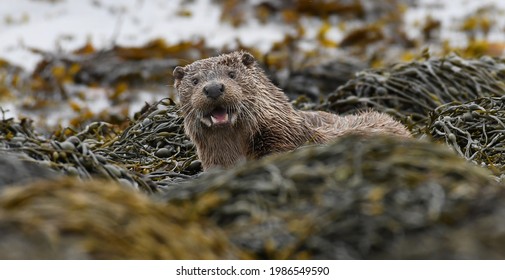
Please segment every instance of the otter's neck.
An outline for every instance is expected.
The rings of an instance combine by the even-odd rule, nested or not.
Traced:
[[[243,133],[239,132],[239,128],[234,127],[230,128],[215,128],[209,129],[204,134],[191,137],[196,146],[199,159],[202,161],[202,165],[205,171],[214,168],[230,168],[238,163],[247,159],[247,146],[248,138],[243,136]]]

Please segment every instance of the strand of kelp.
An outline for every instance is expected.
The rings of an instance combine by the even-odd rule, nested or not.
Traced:
[[[505,169],[505,96],[501,97],[492,97],[480,98],[473,101],[461,104],[457,102],[446,104],[437,108],[429,120],[426,130],[435,140],[444,140],[448,145],[452,146],[457,153],[466,158],[478,164],[485,165],[496,173],[503,173]]]
[[[396,65],[382,69],[371,69],[357,73],[356,77],[330,95],[327,102],[319,106],[319,109],[341,113],[354,113],[369,107],[391,114],[401,120],[412,128],[423,127],[430,112],[439,106],[455,101],[466,102],[483,97],[502,96],[505,92],[505,60],[487,57],[471,60],[466,60],[455,55],[442,58],[434,58],[423,61],[418,61]]]
[[[147,192],[157,192],[157,186],[154,181],[163,180],[168,183],[175,178],[186,178],[200,171],[200,162],[197,161],[193,145],[185,136],[181,117],[177,115],[177,108],[171,99],[164,99],[151,106],[147,106],[144,113],[118,137],[109,128],[109,124],[102,122],[91,123],[84,129],[78,133],[59,141],[54,135],[48,138],[40,135],[35,131],[31,120],[23,119],[19,121],[12,119],[4,119],[0,121],[0,151],[21,153],[27,155],[31,160],[57,171],[62,174],[80,177],[84,179],[95,177],[114,179],[124,185]]]

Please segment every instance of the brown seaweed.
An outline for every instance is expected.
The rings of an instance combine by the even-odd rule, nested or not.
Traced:
[[[209,49],[204,47],[202,42],[183,42],[169,46],[164,40],[158,39],[151,41],[140,47],[129,47],[115,46],[109,49],[96,51],[92,46],[88,47],[89,51],[78,50],[73,53],[52,53],[34,49],[33,51],[42,55],[44,59],[39,62],[33,73],[33,78],[41,81],[47,91],[64,91],[64,82],[89,85],[98,84],[109,86],[125,83],[131,86],[137,86],[149,83],[166,83],[166,79],[171,76],[172,69],[181,63],[181,60],[189,60],[198,59],[205,55],[214,54]]]
[[[246,258],[228,240],[226,236],[214,225],[208,222],[187,220],[176,207],[155,203],[143,194],[126,189],[116,183],[109,181],[84,181],[74,178],[64,178],[54,181],[43,181],[23,186],[6,188],[0,194],[0,259],[215,259]]]
[[[390,259],[415,257],[402,249],[391,253],[388,249],[409,238],[424,237],[433,239],[434,247],[443,246],[451,236],[450,232],[464,228],[475,217],[487,215],[503,202],[504,194],[503,189],[485,169],[468,163],[444,146],[422,141],[380,137],[369,139],[360,139],[356,136],[348,136],[340,139],[334,144],[304,148],[291,153],[270,157],[223,172],[207,174],[198,179],[165,187],[163,198],[170,204],[183,209],[188,216],[193,218],[204,217],[212,219],[226,232],[237,246],[257,258],[267,258],[356,259],[381,257]],[[505,250],[477,247],[469,252],[456,247],[444,252],[435,250],[423,252],[416,256],[422,258],[464,258],[497,256],[505,257]],[[483,241],[475,239],[476,244]]]
[[[94,150],[104,145],[107,139],[113,139],[114,133],[107,129],[108,124],[99,122],[90,124],[82,131],[74,135],[66,137],[64,135],[64,140],[59,139],[55,136],[47,138],[35,131],[31,121],[23,118],[19,123],[13,119],[5,119],[0,122],[0,151],[5,152],[9,152],[25,156],[25,161],[38,164],[54,170],[61,174],[73,176],[77,176],[84,179],[90,179],[96,177],[113,179],[117,180],[126,186],[148,192],[156,191],[156,188],[147,180],[143,179],[141,175],[128,171],[123,167],[114,165],[102,155],[97,154]]]
[[[121,133],[117,133],[110,124],[103,122],[93,122],[80,131],[68,130],[53,134],[49,139],[36,132],[30,120],[24,119],[18,122],[13,119],[5,119],[0,122],[0,151],[9,151],[23,154],[33,161],[66,175],[78,176],[84,179],[88,179],[97,177],[116,180],[124,185],[147,192],[156,192],[158,187],[154,181],[164,180],[166,181],[178,178],[187,178],[201,171],[201,163],[196,158],[194,146],[185,135],[182,119],[178,114],[178,108],[172,100],[164,99],[153,105],[146,105],[143,111],[134,122]]]
[[[402,64],[398,64],[388,68],[367,70],[357,73],[356,77],[330,95],[326,103],[322,104],[319,109],[340,113],[353,113],[370,107],[376,110],[388,113],[398,118],[412,127],[416,126],[420,127],[424,126],[430,112],[441,105],[455,101],[465,102],[483,97],[502,96],[505,92],[505,61],[501,59],[494,59],[489,57],[467,60],[454,55],[442,58],[432,58],[425,61],[418,61]]]
[[[490,97],[480,98],[470,102],[463,103],[455,102],[446,104],[439,107],[433,112],[432,117],[428,123],[426,130],[432,136],[434,140],[442,140],[454,149],[461,156],[480,165],[484,165],[497,173],[503,173],[505,170],[505,103],[505,96],[500,97]]]
[[[184,133],[183,121],[182,117],[178,114],[178,108],[174,102],[170,99],[163,99],[155,104],[146,106],[143,113],[134,123],[124,130],[120,136],[108,145],[104,146],[96,152],[105,156],[114,162],[131,170],[144,174],[155,181],[169,177],[185,178],[201,171],[201,163],[197,160],[194,145]]]

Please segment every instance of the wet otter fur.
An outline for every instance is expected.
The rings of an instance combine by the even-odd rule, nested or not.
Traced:
[[[239,51],[196,61],[184,67],[179,66],[174,69],[175,87],[178,92],[186,133],[196,145],[198,155],[205,170],[218,167],[228,168],[243,160],[256,159],[269,154],[293,150],[307,143],[325,143],[337,137],[352,133],[366,135],[377,133],[398,135],[404,137],[410,137],[410,133],[403,125],[387,115],[381,113],[368,111],[359,115],[339,116],[324,112],[299,111],[293,108],[285,94],[269,80],[250,52]]]

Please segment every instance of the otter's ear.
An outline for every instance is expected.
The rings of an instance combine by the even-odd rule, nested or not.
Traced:
[[[178,66],[174,69],[173,74],[174,78],[178,80],[180,80],[184,77],[185,73],[183,67],[179,66]]]
[[[246,52],[242,54],[242,58],[241,59],[243,64],[248,67],[252,65],[255,61],[255,58],[250,54]]]

